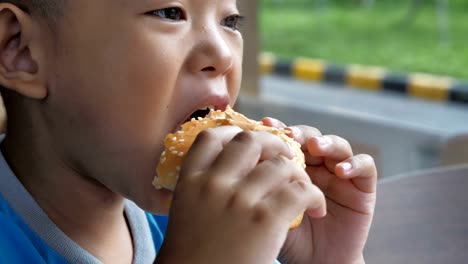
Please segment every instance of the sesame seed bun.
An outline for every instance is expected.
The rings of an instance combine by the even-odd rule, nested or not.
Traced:
[[[226,125],[237,126],[244,130],[261,131],[269,132],[279,137],[288,144],[290,148],[294,150],[295,154],[293,161],[303,168],[306,168],[304,155],[301,149],[301,145],[297,142],[288,136],[286,130],[265,126],[260,122],[252,120],[239,113],[236,112],[228,106],[225,111],[216,110],[211,110],[208,115],[204,118],[193,119],[183,124],[181,128],[178,132],[167,135],[164,142],[166,148],[161,155],[159,163],[156,170],[157,174],[152,183],[156,189],[163,189],[174,190],[178,179],[183,160],[197,136],[202,131],[208,128],[212,128]],[[304,214],[300,214],[295,220],[291,222],[290,228],[296,228],[301,222]]]

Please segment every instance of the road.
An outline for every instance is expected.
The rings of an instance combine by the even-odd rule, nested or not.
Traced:
[[[342,112],[347,115],[351,115],[360,116],[364,118],[380,119],[383,121],[400,125],[415,126],[421,129],[434,130],[442,130],[449,133],[468,132],[468,104],[441,103],[429,101],[418,98],[414,98],[390,92],[377,92],[355,89],[349,87],[319,83],[299,81],[291,78],[275,77],[270,76],[261,78],[261,93],[264,98],[268,98],[277,101],[286,101],[293,104],[299,104],[307,108],[321,108],[333,112]]]

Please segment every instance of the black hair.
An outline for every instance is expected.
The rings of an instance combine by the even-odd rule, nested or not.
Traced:
[[[49,22],[53,24],[57,22],[62,13],[65,0],[0,0],[0,3],[8,3],[13,4],[27,12],[33,15],[38,15],[45,18]]]

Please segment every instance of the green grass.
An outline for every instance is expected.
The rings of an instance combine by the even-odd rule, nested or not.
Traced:
[[[450,8],[450,37],[449,42],[442,42],[439,35],[435,5],[426,5],[417,14],[411,23],[406,23],[404,19],[408,8],[407,1],[397,1],[375,0],[376,4],[371,8],[365,8],[351,1],[328,1],[327,5],[321,8],[316,7],[317,0],[276,0],[276,4],[271,0],[263,0],[261,4],[260,19],[261,47],[262,51],[272,52],[282,57],[291,58],[300,56],[323,59],[332,63],[341,64],[358,64],[382,66],[396,72],[423,72],[441,75],[447,75],[459,78],[468,79],[468,1],[452,0]]]

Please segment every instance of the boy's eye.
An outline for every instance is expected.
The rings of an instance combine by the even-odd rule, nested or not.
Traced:
[[[227,27],[233,30],[239,30],[239,29],[243,20],[245,18],[239,15],[233,15],[226,18],[222,21],[222,25]]]
[[[149,12],[148,14],[160,17],[161,18],[171,20],[178,21],[182,19],[185,19],[185,15],[182,9],[177,7],[173,7],[169,8],[166,8],[153,11]]]

